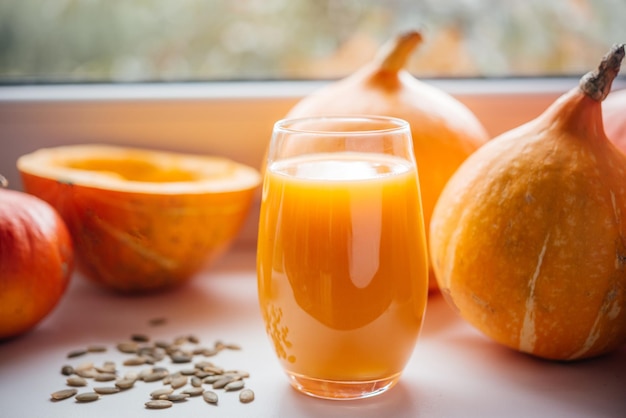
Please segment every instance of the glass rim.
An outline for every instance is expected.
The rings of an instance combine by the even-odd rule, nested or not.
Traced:
[[[300,117],[287,117],[277,121],[274,125],[274,131],[280,131],[284,133],[313,134],[335,135],[339,134],[344,135],[354,135],[390,133],[410,128],[409,122],[400,118],[388,116],[361,114],[350,115],[346,114],[338,114],[334,115],[323,115]],[[386,123],[390,126],[385,127],[370,129],[341,130],[331,129],[324,129],[302,128],[294,127],[293,125],[308,121],[344,121],[350,123],[375,122],[382,123]]]

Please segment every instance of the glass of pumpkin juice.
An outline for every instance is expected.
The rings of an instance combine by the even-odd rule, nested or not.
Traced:
[[[257,268],[259,301],[268,336],[292,386],[310,396],[331,399],[358,399],[382,393],[396,384],[414,349],[422,323],[427,301],[428,273],[424,225],[418,179],[409,125],[401,119],[368,116],[346,117],[333,116],[282,120],[275,124],[269,149],[264,178],[258,237]]]

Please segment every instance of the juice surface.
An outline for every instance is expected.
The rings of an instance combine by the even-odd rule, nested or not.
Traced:
[[[408,162],[399,158],[375,154],[334,154],[327,154],[281,161],[270,166],[266,174],[260,220],[257,264],[258,272],[259,298],[268,333],[285,368],[294,373],[321,379],[338,380],[348,379],[359,380],[377,379],[400,373],[411,355],[421,326],[427,295],[428,276],[424,232],[416,172]]]

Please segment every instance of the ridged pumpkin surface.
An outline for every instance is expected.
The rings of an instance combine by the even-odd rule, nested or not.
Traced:
[[[123,292],[134,293],[165,289],[185,282],[196,272],[223,253],[239,231],[249,211],[255,189],[260,182],[260,175],[252,168],[224,159],[109,146],[79,145],[40,150],[20,158],[18,164],[25,190],[52,204],[59,212],[68,226],[75,243],[78,267],[87,277],[106,287]]]
[[[613,63],[599,72],[604,75],[603,94],[599,97],[588,92],[597,88],[586,84],[589,76],[582,80],[581,85],[560,98],[536,120],[493,139],[470,157],[458,170],[444,189],[435,209],[430,228],[432,259],[439,286],[447,300],[466,320],[495,340],[514,349],[548,359],[569,360],[592,357],[612,350],[626,342],[626,157],[611,144],[603,132],[601,102],[619,68],[624,47],[613,52]]]

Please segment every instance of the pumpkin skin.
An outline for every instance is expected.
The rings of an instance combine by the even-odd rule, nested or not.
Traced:
[[[15,337],[32,329],[56,307],[64,294],[72,274],[74,263],[72,242],[65,224],[53,208],[45,202],[33,196],[17,191],[0,188],[0,339]]]
[[[474,327],[501,344],[541,358],[566,361],[597,356],[615,349],[626,341],[626,158],[608,139],[603,131],[601,103],[618,71],[623,51],[622,47],[609,54],[616,60],[611,71],[602,72],[608,85],[599,99],[576,87],[558,99],[537,119],[493,139],[470,157],[459,169],[445,187],[434,211],[430,231],[433,266],[442,293],[451,306]]]
[[[165,290],[185,284],[196,273],[216,260],[228,249],[247,217],[260,177],[257,170],[225,159],[101,145],[78,145],[39,150],[19,158],[18,165],[25,190],[45,200],[57,209],[66,223],[75,242],[78,269],[83,275],[106,288],[120,292],[134,294]]]
[[[487,132],[472,112],[460,102],[443,91],[417,79],[404,69],[410,55],[423,39],[418,31],[408,31],[391,40],[381,48],[374,60],[348,77],[326,86],[299,101],[288,113],[286,117],[304,117],[336,114],[343,115],[375,115],[396,117],[408,121],[411,128],[415,158],[417,163],[425,224],[429,224],[434,206],[446,182],[465,159],[489,139]],[[429,289],[436,289],[437,284],[430,267]]]

